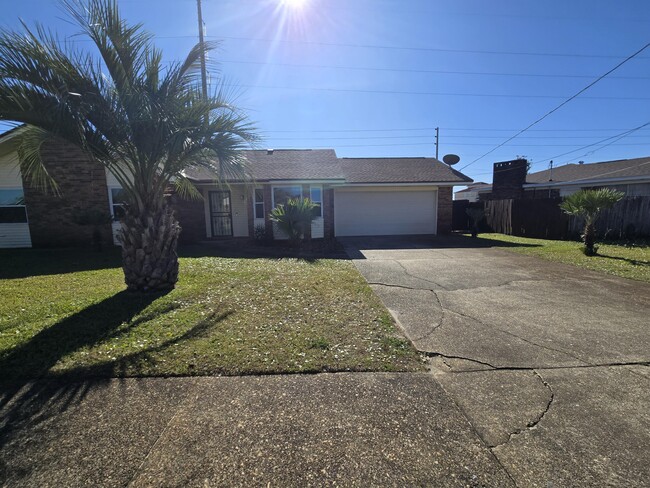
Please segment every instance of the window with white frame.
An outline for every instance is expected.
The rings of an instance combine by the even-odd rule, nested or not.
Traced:
[[[254,215],[255,219],[265,219],[264,198],[264,192],[262,188],[256,188],[254,191]]]
[[[27,218],[26,209],[23,190],[19,187],[14,189],[0,189],[0,223],[27,223]]]
[[[310,186],[310,199],[316,206],[314,207],[313,214],[315,218],[322,217],[322,186]]]
[[[116,221],[120,220],[125,216],[126,196],[125,191],[119,187],[110,188],[110,194],[111,214]]]
[[[273,202],[274,208],[281,204],[284,205],[291,199],[298,199],[302,198],[302,186],[280,186],[276,187],[273,187]]]

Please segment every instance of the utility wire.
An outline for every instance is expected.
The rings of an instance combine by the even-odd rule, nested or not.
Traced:
[[[344,88],[316,87],[303,87],[264,85],[239,84],[237,85],[221,85],[234,87],[247,88],[283,90],[298,90],[317,91],[334,92],[357,93],[386,94],[429,96],[451,96],[493,98],[524,98],[547,99],[563,99],[563,96],[549,95],[526,95],[504,94],[465,93],[443,92],[430,92],[387,90],[350,89]],[[641,97],[591,96],[581,98],[587,100],[650,100],[650,97]],[[578,95],[574,95],[535,123],[537,123]],[[526,130],[525,128],[520,133]]]
[[[610,74],[638,55],[650,46],[649,42],[640,49],[622,61],[588,85],[536,120],[525,128],[521,130],[492,149],[470,163],[462,167],[461,171],[466,168],[477,162],[517,137],[543,120],[580,95]]]
[[[641,130],[646,127],[650,126],[650,121],[636,127],[598,141],[578,148],[571,151],[569,151],[531,163],[531,167],[554,160],[573,153],[596,146],[603,144],[602,146],[570,160],[560,164],[565,164],[576,159],[590,155],[602,149],[611,145],[637,131]],[[484,173],[475,173],[476,176],[492,174],[492,172],[486,172]],[[504,172],[509,170],[508,168]]]
[[[271,66],[297,68],[333,69],[344,70],[383,72],[412,73],[433,74],[457,74],[462,75],[495,76],[530,77],[553,78],[592,79],[594,76],[584,75],[526,73],[488,72],[441,70],[395,68],[368,67],[333,65],[321,65],[290,63],[279,63],[256,61],[218,60],[217,64],[233,64],[248,65]],[[642,80],[650,79],[648,76],[617,76],[609,79],[619,79]]]

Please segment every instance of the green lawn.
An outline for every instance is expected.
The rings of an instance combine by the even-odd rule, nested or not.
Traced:
[[[599,243],[598,256],[589,257],[583,254],[581,243],[572,241],[565,241],[538,239],[511,236],[500,234],[480,234],[480,240],[495,247],[503,247],[510,251],[574,265],[592,270],[641,281],[650,282],[650,247],[647,242],[636,243],[632,245],[610,243],[606,244]]]
[[[102,254],[76,250],[2,250],[0,257],[0,380],[4,381],[60,374],[79,376],[124,376],[223,375],[333,371],[409,371],[422,369],[422,360],[407,341],[397,333],[388,313],[350,262],[345,260],[243,259],[212,257],[181,257],[180,280],[176,289],[165,295],[135,295],[125,292],[118,256],[114,251]]]

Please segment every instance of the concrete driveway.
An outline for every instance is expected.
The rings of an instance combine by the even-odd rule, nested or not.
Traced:
[[[343,243],[349,255],[417,348],[430,356],[432,374],[453,401],[460,407],[479,435],[519,486],[650,486],[650,286],[644,283],[626,280],[487,247],[477,247],[471,239],[451,238],[395,238],[345,239]]]

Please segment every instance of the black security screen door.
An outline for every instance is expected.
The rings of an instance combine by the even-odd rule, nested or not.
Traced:
[[[229,191],[211,191],[209,193],[212,231],[212,236],[217,237],[232,236],[233,234],[232,228],[231,197]]]

